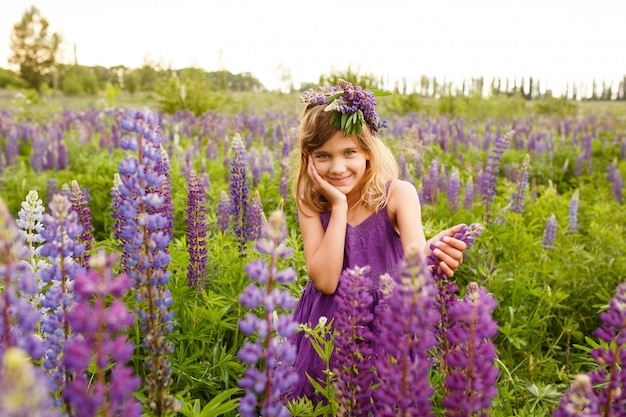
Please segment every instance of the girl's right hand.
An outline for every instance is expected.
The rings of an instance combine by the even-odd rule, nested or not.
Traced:
[[[312,156],[309,156],[308,161],[307,173],[311,179],[317,191],[333,206],[340,204],[347,204],[347,196],[328,182],[320,175],[314,165]]]

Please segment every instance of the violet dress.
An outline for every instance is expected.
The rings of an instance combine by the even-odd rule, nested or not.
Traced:
[[[370,266],[369,275],[373,283],[374,301],[378,300],[378,284],[380,275],[388,273],[395,278],[399,276],[401,271],[401,261],[405,258],[399,235],[395,230],[390,220],[385,206],[356,226],[347,225],[346,239],[343,268]],[[291,338],[291,342],[296,346],[297,352],[294,367],[299,377],[299,382],[293,388],[290,398],[305,396],[313,399],[313,388],[306,376],[307,373],[317,380],[326,380],[323,372],[324,364],[313,348],[309,339],[304,336],[304,332],[298,332]],[[324,294],[317,290],[312,281],[308,281],[294,312],[294,317],[297,322],[307,324],[312,327],[316,326],[321,316],[325,316],[330,321],[334,314],[335,308],[335,294],[330,295]],[[328,225],[331,212],[324,212],[319,214],[325,230]]]

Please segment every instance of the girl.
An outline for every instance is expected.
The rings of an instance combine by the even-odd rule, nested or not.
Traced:
[[[396,161],[390,151],[375,134],[383,126],[374,110],[376,102],[374,94],[341,80],[340,89],[309,91],[301,99],[308,104],[302,113],[298,136],[298,150],[300,154],[300,165],[294,191],[299,212],[299,221],[304,247],[304,253],[309,279],[294,312],[295,321],[314,327],[322,315],[331,320],[335,310],[334,297],[343,269],[368,266],[375,303],[378,298],[378,278],[385,273],[398,278],[405,250],[414,244],[424,256],[430,254],[430,242],[435,244],[434,254],[441,260],[440,266],[449,278],[462,261],[466,243],[451,237],[461,230],[462,224],[444,231],[427,242],[422,228],[420,203],[416,189],[411,183],[399,180]],[[312,397],[313,389],[306,375],[324,381],[324,365],[303,332],[298,332],[292,340],[298,350],[294,367],[299,376],[299,382],[294,388],[293,395]]]

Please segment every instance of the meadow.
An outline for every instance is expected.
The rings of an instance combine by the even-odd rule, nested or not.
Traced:
[[[103,282],[127,273],[128,286],[96,296],[89,292],[65,303],[59,320],[66,332],[57,336],[69,341],[48,367],[49,353],[33,360],[31,385],[45,384],[41,404],[51,403],[61,415],[84,415],[77,403],[105,397],[90,415],[115,415],[112,397],[129,416],[139,408],[148,415],[235,416],[248,390],[238,384],[255,361],[247,362],[241,353],[247,342],[262,343],[263,336],[241,329],[251,311],[263,320],[275,309],[245,300],[252,284],[271,293],[273,284],[285,292],[275,312],[289,316],[288,295],[297,299],[307,280],[294,200],[290,192],[292,156],[299,109],[297,95],[233,96],[224,111],[195,115],[184,111],[170,115],[157,112],[150,102],[27,103],[4,96],[0,113],[0,198],[7,208],[0,219],[2,250],[17,242],[29,249],[21,256],[29,265],[37,290],[20,288],[16,249],[6,249],[1,277],[4,296],[0,354],[15,344],[26,350],[28,329],[7,331],[25,323],[12,317],[18,299],[29,300],[44,321],[30,324],[30,331],[49,341],[53,330],[43,324],[60,310],[42,305],[42,295],[75,279],[82,281],[90,259],[97,259]],[[550,110],[509,98],[424,103],[409,111],[403,97],[381,98],[379,113],[389,126],[379,132],[398,160],[402,179],[413,182],[419,191],[426,237],[455,224],[480,224],[483,228],[454,277],[460,301],[475,282],[497,302],[490,314],[497,324],[497,334],[489,338],[497,354],[492,363],[499,371],[490,408],[481,411],[489,416],[551,416],[580,375],[592,375],[594,399],[599,405],[626,400],[621,377],[625,315],[622,284],[626,279],[626,213],[623,208],[623,178],[626,173],[626,108],[621,103],[579,103],[566,111]],[[124,344],[127,358],[126,386],[113,377],[124,361],[95,350],[106,359],[82,361],[83,368],[63,362],[64,350],[75,341],[98,340],[105,335]],[[39,229],[66,227],[65,237],[43,232],[48,239],[24,241],[14,225],[30,192],[35,191],[49,217]],[[78,322],[71,308],[93,309],[97,306],[127,306],[133,320],[118,312],[121,324],[78,337],[85,325],[75,324],[76,339],[66,323]],[[425,371],[432,387],[432,415],[457,415],[446,404],[443,378],[436,368]],[[303,401],[269,415],[330,415],[328,409],[314,411]],[[55,195],[65,195],[77,214],[72,217]],[[26,407],[32,388],[11,398]],[[257,275],[261,263],[269,266],[269,284]],[[156,174],[131,181],[139,171],[135,163]],[[1,387],[15,371],[6,359]],[[79,249],[68,249],[68,241],[77,240]],[[79,231],[67,225],[72,221],[82,224]],[[7,295],[11,286],[18,288],[13,299]],[[604,369],[611,386],[600,380]]]

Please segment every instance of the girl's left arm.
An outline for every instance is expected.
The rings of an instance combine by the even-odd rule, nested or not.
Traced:
[[[457,225],[441,232],[426,242],[424,234],[421,216],[421,206],[416,188],[410,183],[399,179],[392,183],[389,193],[388,209],[390,210],[391,218],[397,226],[405,254],[410,246],[417,246],[419,252],[426,256],[431,253],[430,245],[433,244],[436,248],[432,251],[441,261],[439,265],[446,276],[452,277],[455,271],[463,261],[463,254],[467,246],[464,242],[453,237],[455,233],[460,232],[463,225]]]

